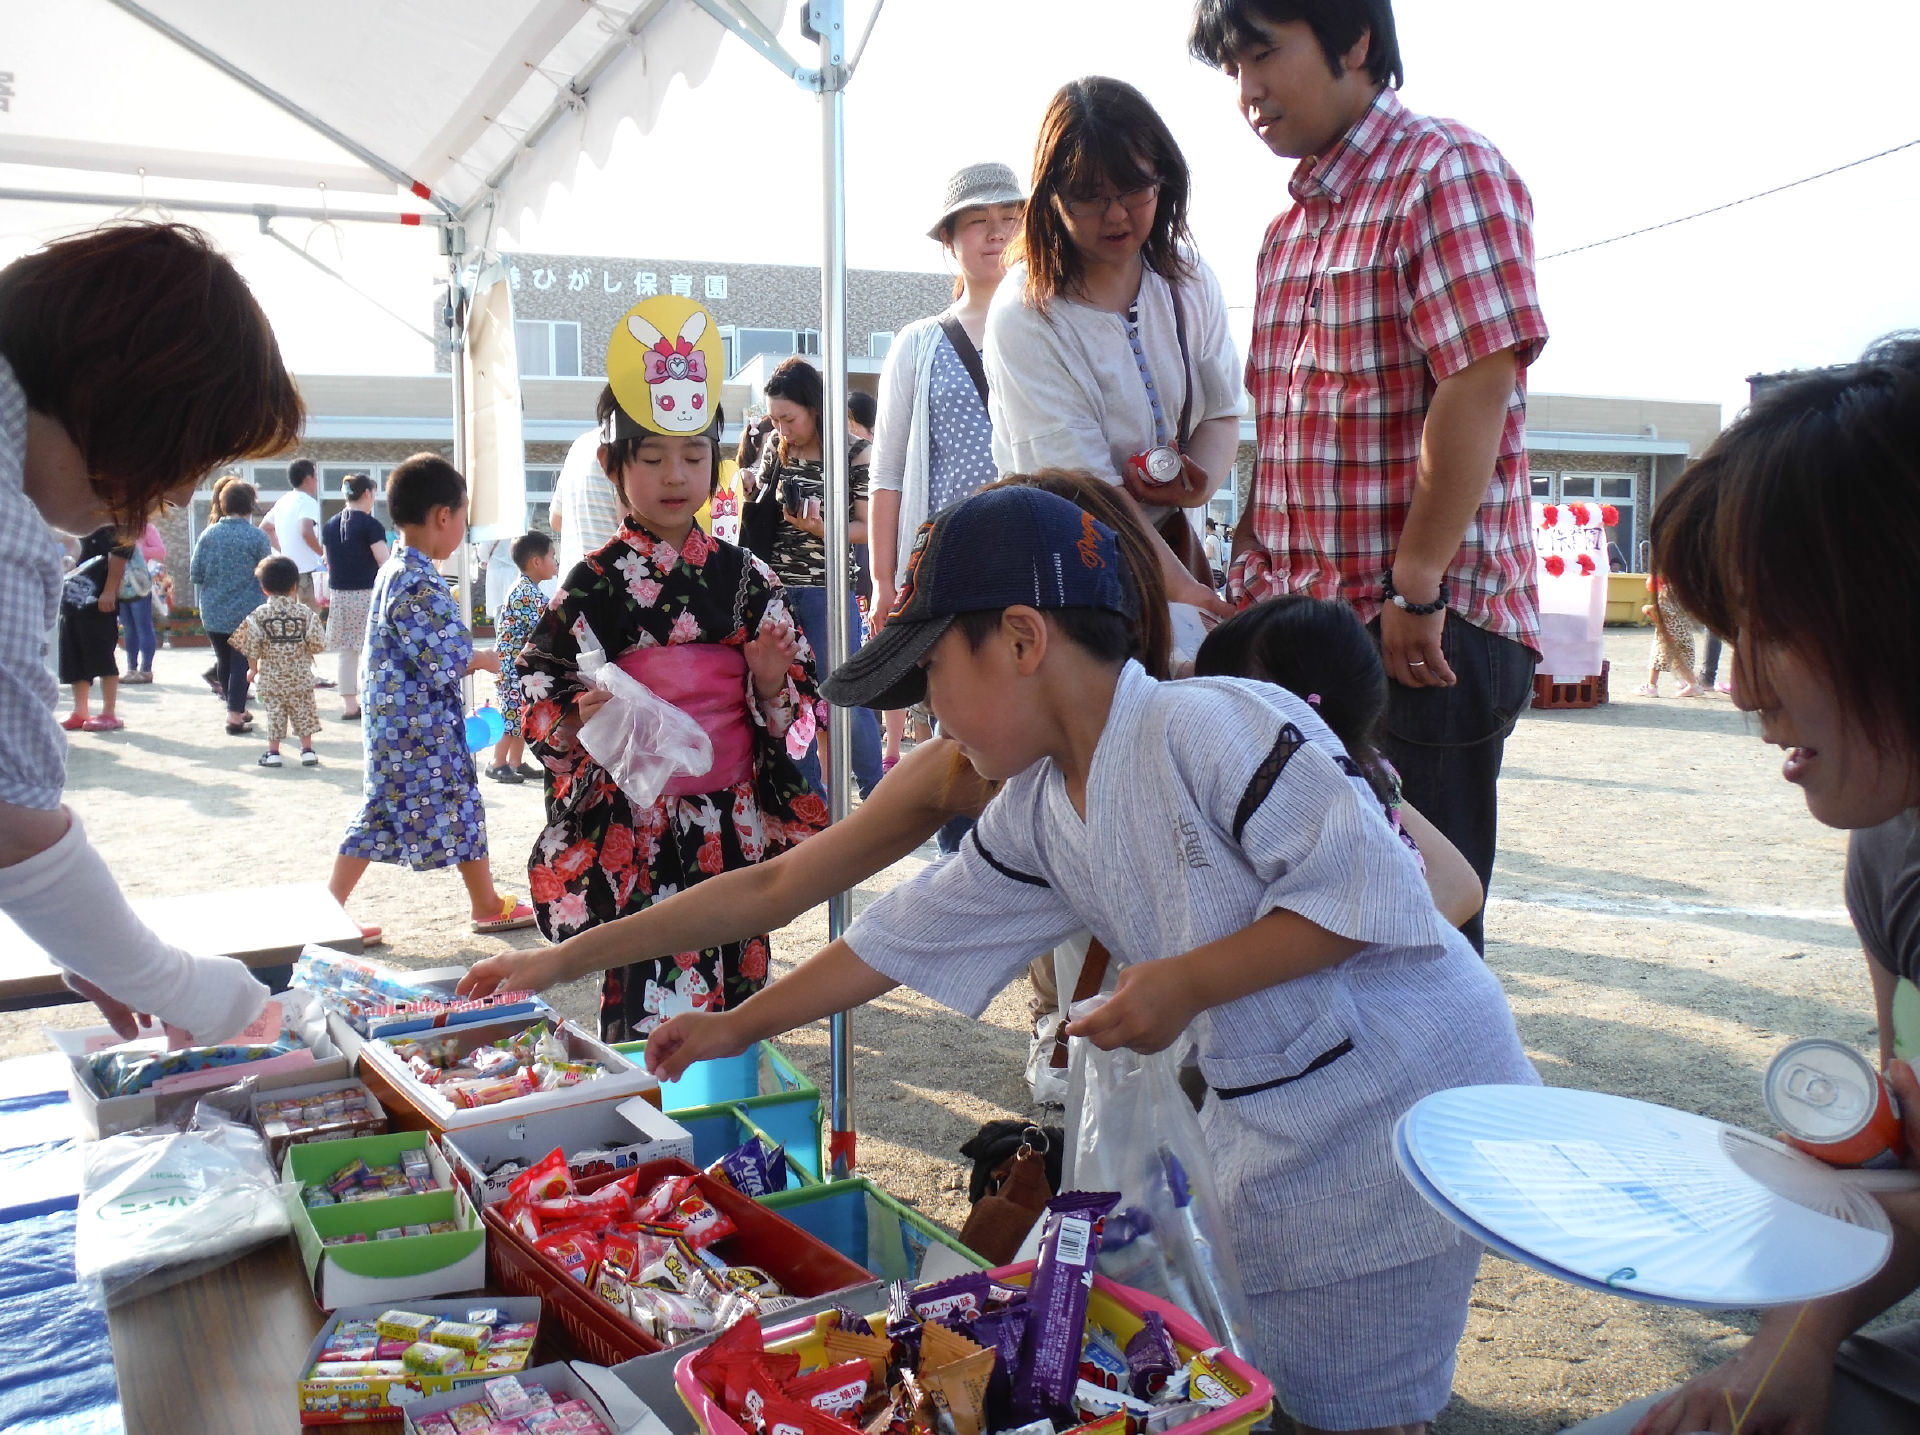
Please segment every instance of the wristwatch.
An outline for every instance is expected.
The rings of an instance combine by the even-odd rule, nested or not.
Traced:
[[[1433,601],[1428,603],[1415,603],[1405,597],[1395,587],[1391,567],[1383,576],[1383,595],[1385,600],[1412,616],[1428,616],[1446,609],[1448,593],[1444,577],[1440,581],[1437,594]]]

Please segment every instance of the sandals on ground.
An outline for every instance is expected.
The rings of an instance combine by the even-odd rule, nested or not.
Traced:
[[[509,895],[503,897],[500,915],[490,919],[471,919],[470,930],[477,934],[487,935],[530,927],[535,923],[534,908]]]

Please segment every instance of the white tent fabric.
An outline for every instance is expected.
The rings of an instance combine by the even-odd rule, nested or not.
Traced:
[[[580,157],[602,164],[622,123],[650,128],[675,77],[695,86],[707,75],[725,30],[688,0],[353,0],[59,0],[0,0],[0,27],[15,80],[11,106],[0,114],[0,162],[147,175],[307,187],[323,179],[331,190],[393,193],[395,172],[424,187],[441,207],[470,216],[498,188],[497,230],[542,205],[551,184],[569,184]],[[179,104],[180,95],[244,91],[140,16],[145,13],[299,107],[363,152],[356,157],[287,114],[261,120],[259,102],[250,99],[238,124],[234,112]],[[738,6],[777,30],[786,0],[739,0]],[[532,135],[560,101],[560,117]]]
[[[478,276],[465,330],[464,363],[465,472],[473,492],[468,520],[474,541],[514,539],[526,530],[525,473],[521,391],[516,356],[511,292],[503,267],[495,262]]]

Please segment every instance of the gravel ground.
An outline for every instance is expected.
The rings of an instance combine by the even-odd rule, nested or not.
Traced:
[[[1502,848],[1488,920],[1488,961],[1504,982],[1529,1052],[1548,1083],[1630,1094],[1765,1130],[1758,1083],[1767,1059],[1790,1038],[1820,1033],[1873,1049],[1872,997],[1840,894],[1845,838],[1816,824],[1778,776],[1779,757],[1724,698],[1650,700],[1634,694],[1648,647],[1644,632],[1609,634],[1614,700],[1598,710],[1529,713],[1509,743],[1502,785]],[[72,735],[67,796],[130,894],[161,894],[327,877],[339,838],[359,800],[358,727],[330,719],[316,743],[323,767],[258,769],[259,742],[224,736],[219,705],[197,677],[211,655],[193,648],[161,652],[154,685],[124,691],[122,733]],[[1645,1306],[1576,1290],[1497,1257],[1484,1261],[1442,1435],[1537,1435],[1663,1387],[1736,1347],[1751,1319]],[[966,1171],[955,1149],[986,1119],[1032,1116],[1021,1074],[1028,1030],[1025,991],[1011,988],[974,1024],[910,994],[891,996],[853,1015],[854,1108],[862,1168],[888,1189],[949,1227],[964,1219]],[[485,940],[466,932],[464,894],[452,872],[421,875],[373,867],[354,898],[355,915],[386,927],[382,958],[401,966],[461,964],[537,933]],[[484,785],[499,884],[524,893],[523,864],[541,820],[538,788]],[[0,1016],[0,1057],[41,1050],[40,1025],[87,1025],[91,1007]],[[786,966],[825,942],[824,908],[777,935],[775,965]],[[824,1025],[789,1036],[783,1047],[825,1088],[829,1045]],[[930,847],[857,889],[856,908],[925,865]],[[592,1021],[593,992],[582,982],[553,994],[568,1014]],[[321,695],[323,719],[341,710],[331,693]]]

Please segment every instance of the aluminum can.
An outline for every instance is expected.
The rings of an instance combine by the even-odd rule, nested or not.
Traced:
[[[1763,1089],[1765,1104],[1774,1121],[1809,1153],[1830,1164],[1842,1167],[1892,1168],[1900,1166],[1905,1152],[1904,1128],[1893,1094],[1882,1076],[1860,1053],[1829,1038],[1811,1038],[1792,1043],[1777,1055],[1766,1072]]]

